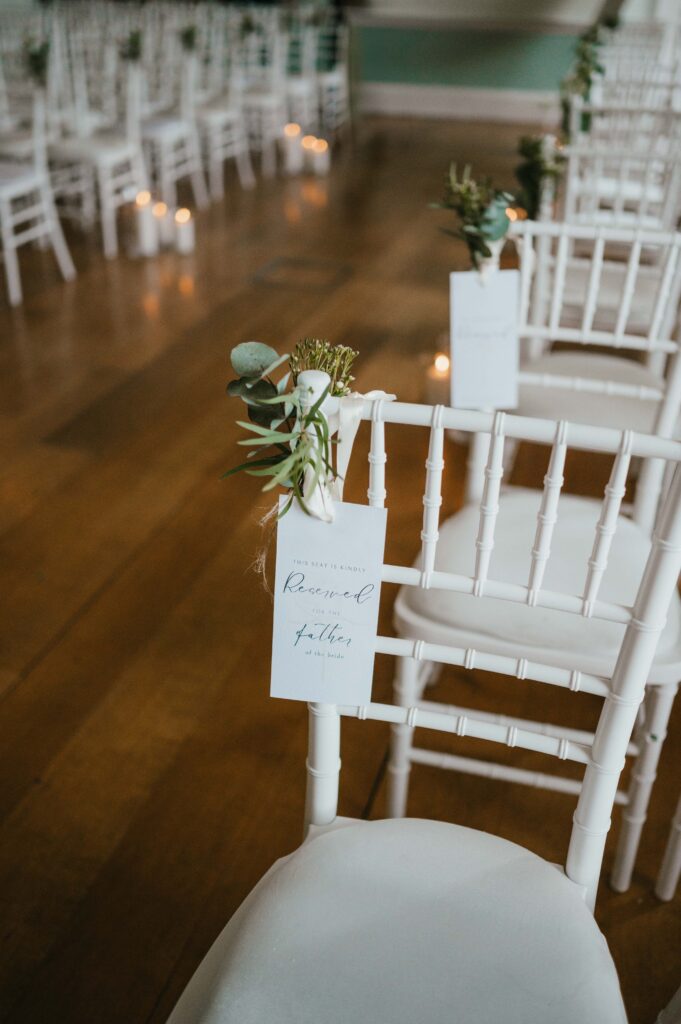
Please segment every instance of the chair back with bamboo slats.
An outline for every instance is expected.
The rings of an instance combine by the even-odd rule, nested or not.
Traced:
[[[570,146],[565,150],[566,160],[564,181],[563,218],[567,222],[601,226],[634,227],[651,230],[674,230],[681,211],[681,162],[678,155],[678,143],[657,153],[655,146],[644,153],[631,146],[616,147],[605,142]]]
[[[494,716],[469,710],[453,716],[442,712],[374,703],[362,707],[310,704],[307,823],[323,825],[334,821],[338,794],[340,716],[348,716],[432,729],[462,737],[469,736],[583,764],[584,774],[566,862],[566,875],[585,888],[593,904],[617,784],[659,636],[677,583],[681,557],[681,442],[613,430],[515,416],[365,399],[361,417],[371,421],[368,499],[373,507],[400,505],[400,495],[386,492],[386,423],[395,442],[416,426],[429,434],[423,491],[423,520],[419,525],[421,554],[417,565],[383,564],[383,581],[409,588],[433,588],[470,595],[479,603],[479,624],[485,623],[488,601],[519,602],[540,619],[545,608],[559,609],[585,621],[596,619],[621,624],[623,637],[612,678],[599,678],[580,669],[578,644],[573,668],[496,654],[493,638],[484,650],[378,635],[375,653],[488,671],[600,696],[604,703],[592,745],[575,741],[548,727],[540,733],[494,720]],[[603,453],[613,456],[611,473],[595,528],[592,553],[584,567],[584,583],[579,593],[558,592],[543,585],[556,521],[559,515],[564,462],[569,449]],[[670,468],[672,477],[633,605],[629,606],[601,598],[600,589],[621,510],[630,464],[633,457],[654,457]],[[527,584],[522,586],[495,579],[493,556],[506,440],[537,442],[552,446],[533,544],[527,555]],[[445,431],[491,434],[471,576],[436,569],[443,476]]]
[[[519,337],[526,356],[520,374],[521,386],[545,389],[557,388],[575,391],[575,401],[585,392],[656,403],[653,430],[660,436],[672,436],[681,410],[681,361],[678,341],[674,338],[681,288],[681,234],[526,221],[511,226],[520,261]],[[600,379],[588,376],[588,360],[580,376],[559,375],[533,370],[533,359],[557,341],[593,351],[607,350],[645,361],[651,371],[649,383],[636,384],[617,379]],[[659,463],[647,463],[637,490],[637,521],[650,527],[662,481]]]

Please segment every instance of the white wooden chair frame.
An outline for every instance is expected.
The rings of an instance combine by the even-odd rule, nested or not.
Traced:
[[[521,261],[519,336],[534,356],[554,340],[611,348],[616,352],[637,351],[651,360],[669,360],[667,371],[656,389],[588,378],[588,355],[584,359],[584,373],[573,378],[534,371],[532,357],[521,371],[520,380],[525,387],[573,389],[576,402],[582,392],[621,396],[630,401],[653,398],[658,404],[654,427],[660,437],[670,437],[675,429],[681,403],[681,362],[678,345],[670,336],[681,291],[681,236],[525,221],[512,226]],[[541,525],[554,523],[566,449],[564,441],[554,446],[545,485],[531,575],[527,587],[491,582],[486,579],[501,481],[503,442],[478,433],[471,439],[467,499],[486,508],[488,525],[478,538],[480,578],[473,584],[488,596],[525,601],[547,600],[546,607],[569,611],[565,602],[536,596],[550,552],[551,530]],[[628,753],[638,759],[630,792],[617,794],[617,803],[624,805],[622,834],[613,883],[620,890],[628,887],[677,683],[678,666],[657,666],[651,674],[645,721]],[[571,793],[578,791],[571,780],[453,755],[444,756],[412,746],[411,729],[394,734],[389,783],[389,809],[394,817],[405,814],[409,763],[424,763]],[[583,595],[573,601],[571,611],[588,615],[605,570],[613,526],[619,513],[628,463],[622,460],[608,486],[613,502],[603,513],[601,527],[609,539],[593,551],[593,573]],[[652,531],[664,482],[662,463],[645,459],[641,469],[632,513],[645,535]],[[623,284],[619,306],[612,311],[611,323],[598,323],[598,293],[606,262],[606,244],[628,245],[628,259],[617,265]],[[433,667],[404,661],[395,683],[397,702],[460,714],[462,710],[421,699]],[[627,327],[641,273],[656,285],[646,330],[634,334]],[[586,299],[576,318],[563,314],[570,273],[587,265],[584,289]],[[428,626],[419,619],[418,638],[455,643],[456,628]],[[543,724],[491,716],[499,725],[543,731]],[[574,245],[588,241],[592,245],[591,260],[573,254]],[[402,609],[399,614],[401,631],[417,628]],[[508,656],[518,655],[514,646],[497,641],[496,650]],[[647,266],[642,260],[650,246],[660,255]],[[603,672],[603,657],[591,659],[591,671]],[[564,735],[583,740],[586,734],[568,730]],[[571,655],[561,652],[561,664],[567,664]],[[550,287],[545,274],[554,274]]]
[[[385,425],[419,427],[430,431],[424,500],[421,560],[419,567],[383,564],[382,580],[412,587],[444,587],[478,595],[482,617],[487,597],[503,591],[505,599],[525,601],[529,592],[513,593],[487,576],[487,544],[479,545],[475,576],[466,579],[433,570],[437,539],[445,431],[485,432],[494,435],[495,462],[501,459],[504,437],[554,444],[554,460],[569,438],[570,447],[614,455],[613,476],[621,476],[631,456],[663,458],[674,475],[633,607],[597,601],[598,579],[590,574],[594,613],[627,623],[613,675],[606,679],[581,673],[576,660],[572,669],[504,657],[492,651],[428,643],[403,637],[376,636],[375,651],[408,663],[428,661],[465,666],[475,663],[488,670],[572,689],[581,688],[604,699],[596,735],[587,742],[558,730],[541,733],[491,720],[469,708],[453,716],[439,711],[377,703],[343,706],[320,703],[309,704],[309,737],[307,758],[306,833],[313,844],[324,831],[341,835],[352,820],[337,818],[340,768],[340,723],[343,716],[389,723],[398,735],[419,726],[458,737],[471,736],[552,756],[585,766],[565,866],[565,874],[575,885],[575,898],[593,908],[604,846],[620,773],[665,615],[677,583],[681,558],[681,443],[658,438],[525,418],[388,402],[381,399],[363,402],[360,418],[371,421],[368,498],[373,507],[385,506]],[[212,1024],[229,1011],[229,988],[219,997],[221,953],[220,939],[205,962],[211,964],[177,1006],[168,1024]],[[584,610],[582,596],[545,592],[537,575],[533,585],[537,604]],[[489,491],[480,507],[480,533],[487,541],[494,535],[493,503],[499,475],[489,474]],[[609,492],[604,500],[604,517],[616,519],[619,497]],[[596,544],[605,555],[610,539],[602,530],[596,537]],[[331,417],[338,408],[338,399],[327,399],[322,409]],[[306,1009],[306,993],[301,990],[299,1006]],[[424,1020],[428,1014],[428,996],[424,991]],[[279,899],[285,895],[278,875]],[[342,974],[342,960],[334,968]]]

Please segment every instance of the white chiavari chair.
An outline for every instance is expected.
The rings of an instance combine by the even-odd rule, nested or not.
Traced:
[[[98,212],[102,234],[105,258],[114,258],[118,252],[117,210],[133,201],[136,194],[147,187],[147,176],[139,135],[139,116],[141,89],[140,69],[135,62],[128,62],[125,72],[125,113],[123,122],[118,129],[77,136],[65,136],[49,145],[48,150],[55,194],[64,200],[66,211],[75,208],[77,216],[83,210],[85,224]]]
[[[30,242],[51,245],[64,280],[72,280],[77,275],[57,216],[47,168],[45,145],[45,99],[42,91],[36,91],[33,106],[33,151],[31,162],[0,161],[0,231],[10,305],[18,305],[23,301],[17,249]]]
[[[681,289],[681,236],[525,221],[512,227],[520,252],[519,337],[531,355],[520,371],[519,413],[539,417],[555,416],[598,427],[641,430],[667,437],[675,435],[681,402],[681,355],[672,336]],[[612,883],[619,889],[628,888],[667,723],[681,672],[681,603],[677,599],[650,675],[645,724],[631,753],[636,759],[628,793],[617,798],[624,805],[622,835]],[[519,587],[527,584],[527,569],[520,541],[514,546],[510,538],[524,536],[534,515],[549,523],[554,515],[562,456],[555,451],[543,500],[532,490],[511,487],[499,500],[500,526],[512,555],[500,564],[505,580]],[[467,494],[469,505],[442,526],[438,569],[458,572],[477,531],[474,506],[488,490],[489,473],[498,473],[497,454],[487,435],[476,435],[470,449]],[[627,537],[610,566],[608,584],[611,593],[627,591],[628,559],[645,559],[664,482],[661,463],[646,459],[639,469]],[[461,629],[472,625],[458,595],[434,591],[413,592],[407,589],[397,597],[396,622],[401,634],[432,640],[435,636],[457,642]],[[568,662],[573,642],[569,620],[555,613],[530,637],[516,612],[499,603],[496,615],[488,616],[484,632],[504,653],[519,656],[530,647],[540,659],[549,651]],[[562,515],[550,568],[560,587],[568,580],[578,586],[576,558],[589,556],[599,505],[589,498],[562,495]],[[403,735],[393,746],[389,809],[393,815],[404,814],[412,749]],[[593,672],[607,674],[613,653],[612,638],[596,628],[584,653]],[[428,681],[427,668],[419,673],[406,671],[396,682],[396,696],[402,702],[420,698]],[[531,579],[542,579],[549,553],[551,529],[538,533]],[[600,551],[593,550],[594,577],[583,590],[584,614],[588,614],[595,579],[598,590],[603,569]],[[607,260],[607,245],[627,250],[623,263]],[[479,765],[460,759],[446,766],[480,772]],[[580,347],[577,351],[549,349],[553,341]],[[622,490],[623,480],[612,479],[613,494]],[[612,524],[604,520],[605,535]]]
[[[319,41],[318,68],[318,83],[321,125],[324,132],[329,135],[333,135],[349,124],[351,115],[349,77],[349,35],[347,26],[342,24],[321,29]]]
[[[675,231],[681,210],[681,163],[676,146],[665,153],[632,151],[629,147],[619,150],[603,144],[587,144],[567,147],[563,150],[566,158],[563,189],[563,201],[558,214],[566,221],[594,226],[639,227],[652,230]]]
[[[266,26],[259,32],[251,32],[243,39],[235,44],[233,55],[236,76],[241,76],[245,84],[242,94],[242,102],[248,128],[250,149],[261,154],[262,174],[270,178],[276,171],[276,148],[287,119],[286,88],[286,65],[287,43],[285,34]]]
[[[160,115],[142,120],[141,136],[151,176],[163,200],[171,207],[177,206],[177,181],[187,178],[191,184],[195,202],[198,208],[205,208],[209,201],[203,171],[199,125],[196,113],[195,95],[197,72],[197,62],[194,54],[185,54],[182,63],[182,76],[179,108],[177,112]]]
[[[377,636],[375,649],[415,668],[428,661],[480,669],[591,694],[604,699],[595,736],[577,738],[559,727],[542,732],[500,723],[470,707],[451,715],[438,710],[373,703],[357,707],[310,703],[305,840],[299,849],[275,863],[216,940],[170,1017],[169,1024],[253,1024],[260,1021],[395,1024],[402,1022],[503,1021],[510,1024],[626,1022],[612,960],[591,914],[618,779],[654,652],[681,565],[681,472],[676,468],[654,541],[633,572],[626,605],[610,593],[594,601],[592,618],[583,617],[580,590],[529,589],[477,571],[466,576],[437,570],[438,522],[445,430],[488,431],[495,437],[495,452],[500,452],[505,437],[546,443],[613,455],[617,476],[630,456],[659,457],[675,468],[681,458],[681,443],[651,437],[516,417],[385,402],[365,400],[361,416],[371,421],[369,504],[385,505],[386,423],[394,436],[409,426],[429,431],[420,566],[384,564],[383,579],[417,591],[456,593],[470,601],[476,628],[462,632],[461,643]],[[564,872],[519,846],[462,826],[418,819],[365,821],[337,817],[341,717],[384,721],[399,733],[415,727],[443,732],[453,739],[472,737],[584,764]],[[568,663],[503,655],[493,643],[478,644],[488,608],[500,599],[507,607],[517,604],[540,629],[546,610],[560,606],[571,611],[576,641]],[[596,621],[619,630],[614,662],[608,677],[593,674],[581,664],[581,642]],[[492,538],[495,522],[486,499],[478,513],[486,539]],[[612,497],[605,496],[608,519],[615,510]]]
[[[640,105],[585,101],[582,97],[574,95],[570,101],[570,148],[598,147],[601,151],[610,148],[620,153],[627,151],[645,155],[675,155],[681,147],[681,110],[675,110],[671,104],[660,107],[656,104]]]
[[[251,188],[256,184],[250,156],[248,128],[243,108],[243,88],[236,70],[232,65],[233,47],[223,24],[221,31],[215,34],[210,59],[221,68],[219,92],[208,100],[196,104],[196,115],[208,177],[211,197],[218,200],[224,193],[224,182],[223,169],[225,161],[234,159],[242,188]],[[212,81],[217,88],[218,77],[213,74]]]
[[[315,26],[302,24],[299,20],[288,34],[287,74],[285,83],[288,121],[300,124],[304,132],[318,131],[319,110],[318,106],[317,61],[319,32]]]

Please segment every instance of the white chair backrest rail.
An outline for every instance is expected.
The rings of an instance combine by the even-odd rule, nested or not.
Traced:
[[[602,140],[588,141],[566,147],[567,161],[564,182],[563,219],[573,223],[670,231],[675,229],[681,207],[681,169],[678,158],[678,146],[669,142],[660,153],[655,149],[645,152],[626,146],[615,147]],[[676,132],[676,122],[672,121],[671,130]]]
[[[512,224],[511,235],[518,249],[520,268],[519,336],[525,357],[520,375],[521,385],[545,390],[553,388],[597,395],[615,395],[633,402],[656,403],[652,430],[661,436],[673,435],[681,406],[681,364],[678,341],[673,337],[681,291],[681,234],[582,225],[525,221]],[[591,349],[605,349],[643,359],[652,371],[646,384],[588,376],[588,359],[580,376],[555,376],[533,369],[533,361],[556,341]],[[655,461],[646,463],[643,481],[637,490],[635,517],[640,524],[650,526],[662,481],[661,465]]]
[[[584,888],[593,904],[617,784],[659,636],[678,579],[681,557],[681,442],[631,432],[515,416],[388,402],[380,400],[365,400],[361,418],[371,421],[368,504],[381,507],[386,504],[385,471],[386,460],[385,423],[397,433],[403,425],[429,430],[421,530],[421,555],[417,566],[384,564],[382,580],[408,587],[455,591],[479,602],[480,621],[484,620],[490,598],[522,603],[530,609],[556,608],[586,620],[594,618],[621,625],[622,639],[612,678],[599,678],[580,669],[578,644],[571,668],[467,648],[378,635],[375,652],[397,657],[480,669],[598,695],[605,700],[592,746],[566,738],[559,728],[530,731],[473,711],[458,715],[375,703],[362,707],[315,704],[310,706],[307,824],[326,825],[335,819],[338,790],[340,715],[429,728],[461,736],[470,736],[542,753],[586,766],[566,861],[566,874]],[[612,454],[613,463],[580,593],[563,593],[543,587],[560,500],[563,464],[568,449]],[[491,434],[484,493],[479,505],[479,527],[470,576],[435,570],[444,461],[444,430]],[[528,554],[527,585],[512,585],[494,578],[494,548],[505,439],[551,445],[551,450],[534,542]],[[619,516],[632,457],[657,458],[672,475],[632,607],[598,598]]]

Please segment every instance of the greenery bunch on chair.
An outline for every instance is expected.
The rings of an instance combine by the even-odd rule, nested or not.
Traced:
[[[120,50],[120,55],[123,60],[135,62],[140,61],[142,54],[142,34],[140,30],[132,30],[122,44]]]
[[[195,51],[197,38],[197,30],[195,25],[191,24],[186,26],[180,30],[179,35],[182,48],[186,53],[191,53]]]
[[[335,478],[331,455],[332,442],[326,417],[320,411],[327,395],[342,396],[349,393],[352,377],[350,371],[357,353],[345,346],[332,346],[326,340],[306,338],[296,345],[292,354],[281,356],[271,347],[258,342],[245,342],[233,349],[230,357],[232,366],[238,377],[227,385],[227,393],[242,400],[247,405],[248,421],[236,421],[250,435],[236,443],[251,448],[245,461],[226,472],[223,478],[242,472],[252,476],[265,478],[264,493],[280,485],[290,491],[289,496],[280,514],[284,515],[295,501],[309,514],[303,491],[307,468],[312,467],[313,490],[320,481]],[[319,399],[310,407],[298,385],[298,375],[308,369],[322,370],[330,375],[331,382]],[[288,371],[276,382],[271,375],[288,361]]]
[[[571,71],[561,83],[560,90],[562,117],[561,128],[563,137],[568,141],[570,136],[570,113],[571,97],[580,96],[585,102],[589,100],[594,75],[603,73],[603,67],[600,63],[598,52],[598,29],[596,25],[596,38],[588,38],[592,33],[587,33],[578,40],[575,51],[575,58]],[[591,115],[585,112],[582,116],[581,130],[586,132],[590,129]]]
[[[493,186],[490,179],[486,178],[476,181],[472,178],[470,165],[465,167],[461,179],[457,175],[456,165],[452,164],[445,182],[445,193],[442,202],[431,204],[435,208],[454,210],[460,225],[456,230],[443,229],[446,233],[463,240],[467,244],[473,265],[476,269],[480,268],[482,260],[493,256],[488,244],[502,239],[508,231],[510,220],[506,211],[515,200],[511,194]]]
[[[556,180],[562,175],[565,158],[555,146],[555,139],[543,135],[521,136],[518,146],[518,155],[523,159],[514,170],[515,176],[520,186],[516,199],[525,210],[530,219],[536,220],[540,211],[542,188],[547,180]]]
[[[45,40],[39,43],[32,40],[27,40],[24,46],[24,61],[27,73],[38,88],[44,88],[46,84],[49,58],[49,42]]]

